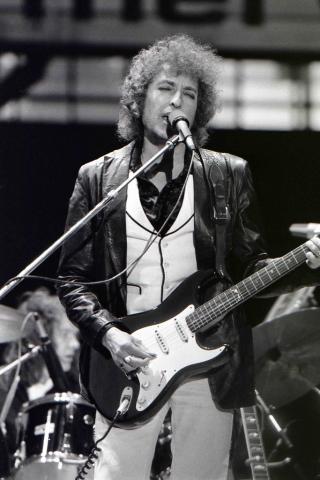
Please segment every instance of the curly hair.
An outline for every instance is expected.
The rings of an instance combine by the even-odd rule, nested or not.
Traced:
[[[118,134],[123,140],[130,141],[143,136],[142,116],[146,92],[148,86],[154,77],[161,69],[164,64],[168,64],[173,67],[176,74],[186,74],[198,81],[198,101],[194,124],[192,130],[194,138],[199,146],[204,144],[208,136],[206,126],[218,107],[216,86],[219,69],[220,58],[209,45],[203,45],[186,35],[182,34],[167,37],[156,42],[147,49],[142,49],[133,59],[128,73],[123,83],[118,125]]]
[[[24,315],[34,311],[40,315],[43,325],[50,339],[53,340],[54,328],[60,328],[60,320],[66,316],[66,312],[57,295],[53,294],[45,287],[40,287],[34,291],[25,292],[18,300],[19,305],[17,310]],[[21,370],[21,379],[26,386],[30,386],[36,383],[40,380],[45,363],[41,355],[36,357],[29,359],[27,363],[22,365]],[[7,347],[3,355],[3,359],[6,363],[11,361],[17,357],[17,344],[11,342]],[[34,329],[27,334],[26,343],[38,344],[39,340],[38,335]],[[71,374],[76,378],[78,374],[76,363],[77,359],[75,355],[75,361],[73,362]]]

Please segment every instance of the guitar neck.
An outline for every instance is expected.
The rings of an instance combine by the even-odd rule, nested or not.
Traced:
[[[247,448],[249,457],[248,462],[250,465],[252,476],[252,480],[270,480],[270,478],[266,461],[264,449],[262,441],[261,432],[259,426],[256,408],[254,405],[250,407],[241,408],[240,410]]]
[[[198,307],[193,313],[188,316],[187,321],[189,328],[194,332],[204,327],[209,324],[213,325],[221,320],[221,317],[230,312],[238,306],[254,296],[279,279],[297,268],[305,262],[306,258],[306,254],[309,250],[305,243],[281,257],[273,260],[265,267],[259,270],[240,282]]]

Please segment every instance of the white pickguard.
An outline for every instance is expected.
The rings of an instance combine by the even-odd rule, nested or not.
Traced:
[[[188,366],[197,364],[208,361],[218,356],[225,350],[225,346],[210,350],[201,348],[196,342],[195,335],[188,327],[186,321],[186,317],[195,310],[194,306],[190,305],[176,316],[158,325],[154,325],[143,328],[134,332],[134,336],[142,341],[145,346],[158,356],[150,361],[149,365],[137,374],[140,385],[140,391],[137,399],[136,410],[143,411],[156,399],[167,384],[178,372]]]

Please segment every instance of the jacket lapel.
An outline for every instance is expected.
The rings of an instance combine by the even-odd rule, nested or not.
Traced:
[[[194,237],[197,265],[199,269],[207,269],[209,266],[214,267],[215,247],[213,209],[210,204],[207,185],[204,175],[203,167],[198,155],[195,154],[193,167],[194,183],[195,228]],[[126,236],[126,210],[127,188],[124,188],[110,206],[106,218],[105,226],[106,270],[108,276],[116,274],[122,271],[126,268],[127,245]],[[119,185],[128,178],[131,154],[134,142],[132,142],[125,147],[105,156],[104,161],[104,168],[102,186],[102,195],[104,196]],[[124,276],[117,280],[117,290],[120,292],[123,303],[122,308],[126,305],[126,284],[125,286]]]
[[[208,191],[208,186],[205,177],[205,173],[201,162],[198,155],[194,154],[193,172],[194,176],[194,191],[195,225],[195,230],[194,237],[196,256],[198,269],[206,269],[215,265],[215,247],[213,209],[213,205],[210,204],[211,196]]]
[[[105,225],[106,239],[106,272],[111,273],[113,275],[123,271],[126,267],[127,244],[126,239],[126,209],[127,187],[125,187],[113,201],[108,212]],[[128,177],[129,173],[130,159],[133,142],[125,147],[106,156],[105,161],[102,186],[102,192],[103,196],[123,183]],[[121,276],[116,282],[118,286],[124,305],[126,304],[126,290],[124,280],[125,276]]]

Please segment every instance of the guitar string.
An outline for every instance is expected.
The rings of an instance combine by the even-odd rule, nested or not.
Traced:
[[[234,308],[239,302],[239,297],[228,300],[227,295],[226,292],[223,292],[210,301],[216,302],[224,295],[227,299],[223,302],[224,306],[211,309],[205,304],[198,307],[196,311],[186,316],[185,319],[191,318],[195,318],[195,326],[199,328],[206,325],[208,322],[202,320],[201,316],[197,319],[198,311],[201,310],[200,315],[205,315],[207,320],[207,318],[212,316],[212,309],[216,313],[220,314],[225,312],[225,308]],[[271,283],[276,280],[274,278],[270,277],[269,272],[275,268],[274,263],[278,262],[280,269],[285,266],[284,259],[287,256],[276,260],[266,267],[264,271],[266,278],[265,282]],[[163,324],[161,326],[161,336],[169,338],[175,336],[179,336],[178,332],[175,332],[172,326]],[[155,333],[153,329],[148,345],[152,346],[155,345],[159,347],[159,343],[156,339],[153,341]],[[252,275],[251,277],[257,276],[261,281],[261,270]],[[241,296],[241,301],[245,301],[247,299],[245,294]],[[297,267],[299,264],[297,259],[292,253]],[[282,275],[288,272],[290,270],[286,269],[282,271]],[[191,330],[187,322],[186,326],[187,332]],[[171,336],[170,331],[173,330],[174,332]],[[301,246],[297,248],[301,251]],[[169,319],[167,321],[171,321],[174,319]],[[291,252],[286,255],[290,256]]]
[[[210,323],[210,320],[216,318],[226,312],[226,309],[232,309],[236,306],[244,301],[261,288],[255,284],[254,280],[259,280],[262,284],[264,288],[294,268],[299,266],[303,261],[305,257],[306,247],[302,245],[279,259],[275,260],[261,270],[255,273],[235,286],[220,294],[204,304],[200,306],[193,312],[185,316],[187,333],[192,332],[191,327],[200,328]],[[165,322],[161,326],[161,336],[170,339],[175,337],[179,338],[179,333],[169,324],[165,326]],[[147,342],[150,347],[155,345],[161,349],[158,342],[155,337],[155,331],[153,329]],[[233,288],[237,288],[237,293],[229,298],[227,292],[231,292]],[[253,292],[247,287],[248,279],[250,280],[254,288]],[[295,263],[292,267],[288,266],[289,259],[293,259]],[[277,273],[276,278],[272,276],[274,269]],[[247,292],[241,290],[243,286],[246,288]],[[219,299],[221,302],[221,306],[218,305]],[[305,254],[301,259],[301,253]],[[172,321],[174,319],[169,319],[168,322]],[[213,302],[214,306],[209,304]]]
[[[224,313],[227,313],[227,309],[232,309],[252,296],[260,291],[294,268],[298,267],[305,260],[305,255],[301,258],[301,253],[305,254],[307,249],[303,245],[281,258],[276,260],[271,263],[261,271],[256,272],[246,279],[210,300],[207,304],[213,302],[214,306],[204,304],[200,306],[195,313],[190,315],[194,317],[194,320],[189,320],[195,327],[200,326],[204,326],[208,323],[207,320],[202,320],[201,315],[209,316],[213,320]],[[295,262],[295,264],[291,267],[284,268],[287,266],[286,257],[292,256]],[[248,280],[250,280],[254,288],[254,292],[250,292],[247,287]],[[271,275],[274,269],[276,270],[277,274],[276,278]],[[237,288],[236,293],[232,292],[233,296],[230,295],[232,288]],[[254,282],[254,280],[259,280],[261,285],[257,286]],[[243,291],[242,287],[246,287],[247,293]],[[295,254],[300,256],[300,258],[296,258]],[[210,313],[208,310],[208,305],[210,308]],[[228,294],[232,298],[228,298]],[[220,300],[220,307],[218,303]]]

